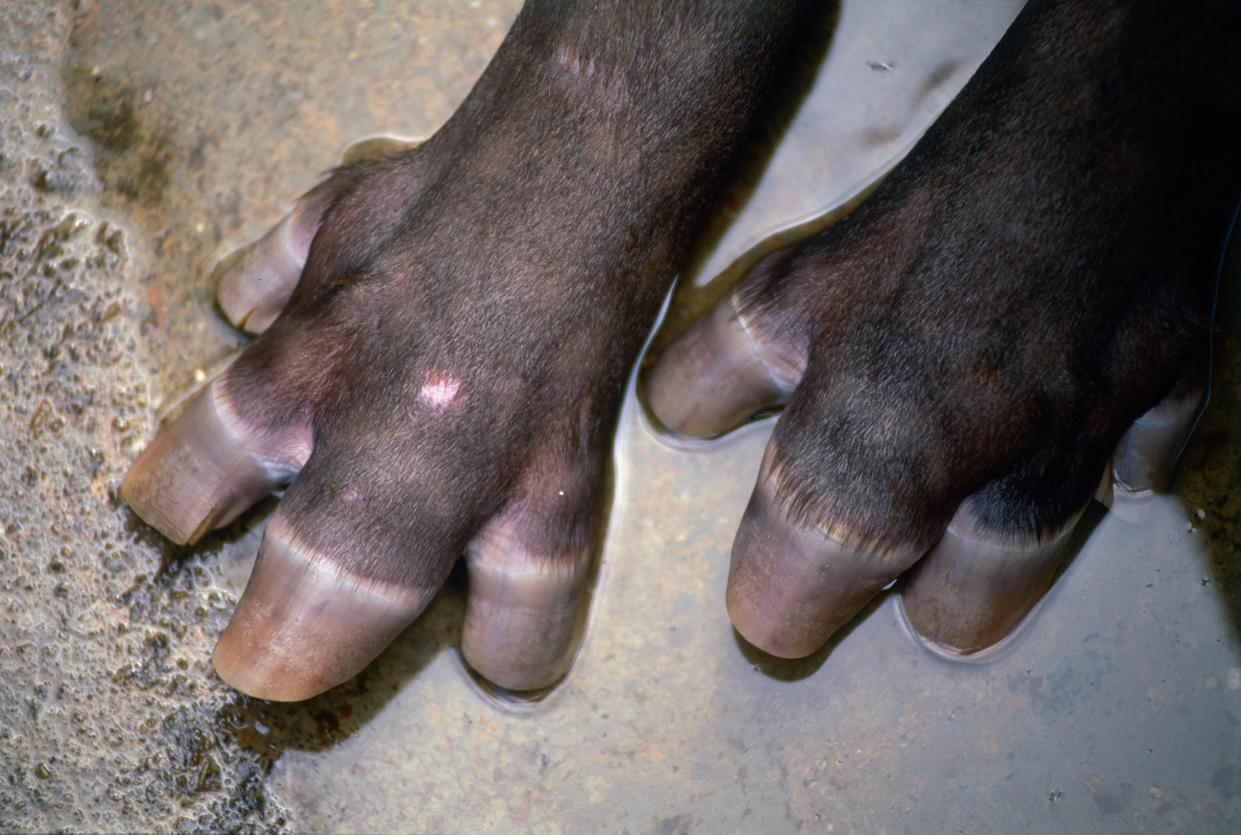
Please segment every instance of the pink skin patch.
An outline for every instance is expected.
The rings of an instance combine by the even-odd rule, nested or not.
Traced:
[[[418,403],[438,411],[446,409],[456,397],[460,388],[460,381],[452,376],[431,373],[418,393]]]
[[[577,76],[592,77],[596,70],[594,58],[584,60],[567,46],[561,46],[557,51],[557,62],[572,75]]]

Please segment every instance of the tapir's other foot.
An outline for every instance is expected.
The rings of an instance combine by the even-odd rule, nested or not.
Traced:
[[[881,587],[911,568],[903,603],[914,629],[943,652],[969,656],[997,643],[1019,623],[1052,582],[1068,532],[1099,484],[1122,435],[1115,480],[1125,489],[1143,489],[1165,480],[1200,400],[1202,375],[1187,370],[1205,338],[1217,261],[1240,183],[1235,149],[1218,129],[1238,116],[1238,10],[1228,4],[1069,3],[1032,3],[964,91],[906,160],[856,212],[833,228],[761,260],[726,299],[661,355],[644,382],[653,416],[673,432],[709,438],[766,409],[784,404],[734,545],[726,602],[736,628],[757,647],[787,658],[812,653]]]
[[[479,84],[444,128],[418,148],[371,145],[299,201],[292,213],[257,243],[224,261],[217,271],[219,304],[234,323],[260,335],[140,456],[123,483],[122,494],[138,514],[180,543],[226,524],[274,487],[291,482],[265,534],[254,572],[213,658],[224,679],[251,695],[282,700],[304,699],[354,675],[415,618],[463,554],[470,583],[461,652],[478,673],[509,691],[545,688],[563,676],[574,658],[604,513],[607,454],[625,381],[677,266],[735,151],[748,135],[790,43],[821,10],[812,0],[718,4],[640,0],[596,7],[529,0]]]

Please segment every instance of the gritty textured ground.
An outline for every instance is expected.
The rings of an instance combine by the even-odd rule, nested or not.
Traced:
[[[261,758],[241,748],[226,717],[237,699],[211,675],[206,655],[231,601],[206,581],[198,565],[167,560],[160,545],[116,502],[116,488],[137,444],[153,427],[147,314],[140,277],[142,258],[130,233],[103,211],[92,146],[65,125],[61,63],[73,22],[69,4],[16,3],[0,14],[0,432],[0,813],[0,830],[12,831],[240,828],[269,830],[281,820],[281,809],[264,798]]]
[[[257,540],[242,529],[189,550],[172,549],[117,502],[116,491],[129,462],[153,432],[156,408],[240,342],[212,313],[204,271],[226,238],[237,239],[244,219],[251,233],[312,182],[327,158],[297,154],[306,142],[272,143],[261,172],[281,185],[237,181],[217,163],[250,155],[240,126],[253,117],[344,145],[344,136],[325,136],[310,87],[338,95],[326,82],[362,48],[339,38],[333,66],[302,48],[312,33],[294,31],[301,16],[274,19],[261,3],[233,12],[229,3],[135,5],[101,22],[98,4],[16,1],[0,14],[0,474],[0,831],[271,830],[286,824],[286,812],[263,783],[277,750],[265,741],[274,732],[316,746],[337,721],[293,714],[285,724],[220,683],[208,663],[209,652],[232,608]],[[419,98],[429,117],[404,124],[427,131],[446,116],[499,42],[508,21],[480,25],[441,45],[458,53],[444,72],[426,79]],[[338,122],[352,139],[374,131],[397,96],[363,71],[357,112]],[[331,20],[365,41],[358,19],[418,32],[399,5],[390,19],[363,4],[318,5],[315,26]],[[246,101],[238,120],[169,119],[167,113],[191,98],[203,106],[191,114],[229,112],[233,98]],[[196,41],[221,29],[247,59],[188,52]],[[166,13],[152,24],[143,17],[147,10]],[[266,47],[284,36],[284,52]],[[410,45],[388,38],[393,51]]]
[[[542,704],[515,710],[478,691],[452,651],[462,602],[454,586],[363,675],[301,705],[268,705],[239,696],[218,681],[206,659],[244,583],[270,503],[193,549],[172,549],[116,502],[116,486],[165,405],[242,342],[213,309],[210,265],[275,221],[351,141],[380,132],[425,136],[449,115],[502,37],[518,2],[307,2],[7,2],[0,22],[0,831],[819,831],[1235,831],[1241,818],[1241,542],[1241,388],[1235,263],[1216,356],[1217,393],[1192,443],[1172,500],[1135,509],[1128,523],[1096,512],[1081,551],[1012,655],[980,667],[943,664],[906,637],[890,596],[828,648],[803,662],[773,662],[738,645],[722,611],[728,549],[768,429],[756,425],[712,450],[675,452],[654,439],[631,410],[623,422],[616,502],[589,638],[569,681]],[[908,143],[1003,28],[1012,6],[848,3],[828,57],[841,77],[810,98],[765,177],[722,237],[728,246],[706,258],[708,275],[774,228],[833,202],[791,188],[821,169],[839,199]],[[905,19],[916,10],[926,18],[889,27],[878,8]]]

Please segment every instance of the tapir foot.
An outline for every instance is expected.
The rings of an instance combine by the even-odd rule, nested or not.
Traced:
[[[529,0],[471,95],[437,134],[416,148],[372,146],[301,199],[288,219],[218,268],[218,301],[233,323],[260,334],[140,456],[123,482],[122,495],[138,514],[180,543],[230,521],[276,486],[290,484],[265,536],[249,585],[213,655],[219,674],[246,693],[271,699],[300,700],[352,677],[416,617],[464,554],[469,585],[461,652],[478,673],[508,691],[547,687],[564,675],[574,657],[604,512],[607,457],[624,384],[678,266],[736,151],[748,137],[792,45],[826,12],[812,0],[719,4],[641,0],[597,6]]]
[[[675,433],[711,438],[762,412],[783,405],[733,548],[726,603],[736,629],[751,643],[777,656],[798,657],[815,651],[883,586],[908,571],[903,602],[913,628],[944,653],[969,656],[993,645],[1014,629],[1052,582],[1068,532],[1100,483],[1117,445],[1116,481],[1126,490],[1165,482],[1201,396],[1201,360],[1220,252],[1241,181],[1234,150],[1218,129],[1238,115],[1235,8],[1118,3],[1032,3],[962,93],[909,156],[859,209],[832,228],[759,260],[729,296],[666,350],[645,378],[645,395],[656,420]]]

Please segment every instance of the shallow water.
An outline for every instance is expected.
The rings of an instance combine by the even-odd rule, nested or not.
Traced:
[[[425,136],[449,115],[502,37],[517,3],[127,3],[18,3],[0,19],[0,328],[0,413],[0,531],[0,829],[21,831],[149,829],[731,831],[1234,831],[1241,820],[1241,615],[1237,526],[1241,511],[1235,317],[1218,346],[1216,399],[1200,426],[1172,498],[1151,498],[1118,514],[1090,513],[1080,551],[1012,650],[988,665],[954,665],[925,652],[905,632],[893,597],[883,598],[829,647],[804,662],[772,662],[736,641],[722,607],[728,552],[770,425],[758,423],[711,447],[675,451],[649,432],[631,396],[618,438],[616,498],[587,640],[569,680],[540,704],[515,710],[478,691],[454,652],[463,601],[455,585],[358,679],[303,705],[267,705],[235,694],[215,678],[206,659],[248,571],[269,504],[192,550],[168,547],[114,500],[124,468],[151,433],[155,408],[241,343],[212,308],[209,265],[274,222],[352,140],[378,133]],[[820,73],[758,183],[737,192],[688,286],[701,285],[767,235],[846,202],[900,154],[959,88],[1016,12],[1013,3],[846,3]]]

